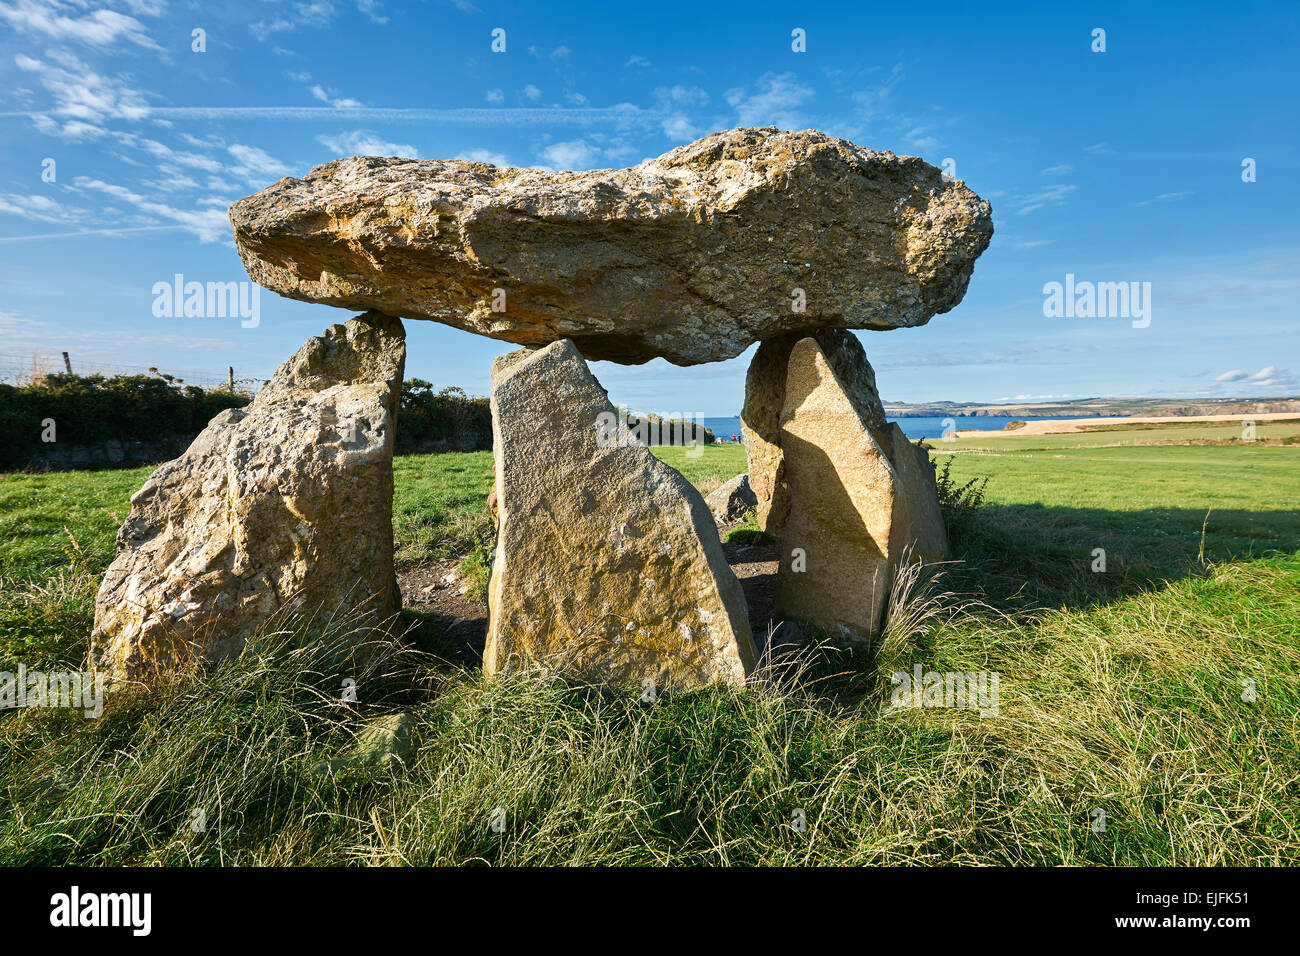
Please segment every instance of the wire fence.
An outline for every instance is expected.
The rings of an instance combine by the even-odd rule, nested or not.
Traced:
[[[38,384],[45,375],[66,373],[70,366],[73,373],[81,376],[100,375],[107,377],[137,375],[170,376],[186,385],[193,385],[209,390],[230,388],[232,377],[235,390],[257,392],[268,379],[239,376],[239,372],[228,367],[223,370],[185,368],[169,365],[143,366],[120,363],[87,361],[70,357],[65,361],[64,355],[55,355],[42,352],[27,353],[0,353],[0,382],[16,385]]]

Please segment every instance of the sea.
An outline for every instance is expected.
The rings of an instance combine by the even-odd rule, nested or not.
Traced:
[[[940,439],[947,430],[1003,430],[1006,424],[1013,421],[1067,420],[1073,416],[1022,416],[1014,417],[992,416],[958,416],[936,417],[917,416],[889,419],[897,422],[906,436],[913,441],[925,438]],[[726,418],[701,418],[702,423],[713,432],[717,441],[731,441],[734,435],[738,440],[741,433],[740,419],[736,417]]]

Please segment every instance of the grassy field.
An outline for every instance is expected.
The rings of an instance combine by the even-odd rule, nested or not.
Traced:
[[[996,449],[961,448],[949,465],[958,482],[988,476],[986,501],[956,544],[960,560],[900,598],[885,636],[867,655],[824,648],[808,656],[800,673],[770,666],[745,690],[716,689],[641,702],[639,688],[594,689],[531,678],[485,681],[473,670],[442,662],[436,644],[414,647],[341,623],[319,634],[292,620],[201,680],[113,698],[99,721],[52,709],[0,713],[0,863],[677,863],[1263,864],[1300,862],[1300,448],[1230,445],[1080,446],[1083,436],[999,437]],[[114,531],[148,470],[0,477],[0,667],[83,667],[97,579],[111,559]],[[398,459],[395,511],[399,563],[408,566],[481,549],[489,453]],[[916,664],[928,670],[999,673],[999,712],[889,707],[889,674]],[[326,776],[314,768],[346,750],[363,721],[398,710],[412,714],[416,746],[405,763]],[[656,451],[706,489],[744,469],[743,449],[719,445],[692,459],[680,448]],[[338,700],[344,675],[358,676],[359,703]],[[359,637],[381,649],[357,662]],[[1106,571],[1094,571],[1096,548],[1105,549]]]

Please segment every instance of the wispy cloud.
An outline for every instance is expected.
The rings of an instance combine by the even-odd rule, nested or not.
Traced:
[[[455,159],[464,161],[481,162],[497,166],[507,167],[511,165],[505,154],[485,149],[474,149],[458,154]]]
[[[59,42],[76,42],[95,47],[104,48],[124,42],[151,49],[159,49],[158,44],[148,35],[143,24],[133,17],[112,10],[98,9],[83,16],[69,15],[63,13],[75,4],[69,3],[41,3],[34,0],[17,0],[11,3],[0,3],[0,19],[16,31]]]
[[[312,2],[295,2],[277,5],[274,14],[250,24],[249,31],[261,40],[272,34],[282,32],[291,32],[301,28],[323,28],[329,26],[335,15],[336,9],[333,3],[328,0],[312,0]]]
[[[1060,205],[1077,187],[1072,184],[1058,184],[1045,187],[1041,190],[1022,196],[1014,198],[1010,200],[1017,213],[1023,215],[1050,205]]]
[[[802,128],[805,124],[799,111],[800,107],[813,97],[814,92],[812,88],[800,82],[793,73],[767,73],[760,77],[752,87],[746,86],[737,87],[727,91],[724,98],[736,111],[739,125],[746,126],[771,125],[787,129]]]
[[[412,145],[386,141],[370,130],[359,129],[331,136],[322,133],[315,138],[332,152],[341,155],[391,156],[418,159],[418,150]]]
[[[1191,192],[1184,191],[1176,192],[1162,193],[1150,199],[1135,203],[1136,206],[1147,206],[1158,203],[1166,202],[1192,195]]]
[[[201,242],[212,242],[229,238],[230,229],[224,204],[219,208],[183,209],[151,199],[125,187],[86,177],[78,177],[74,182],[75,188],[98,192],[133,206],[148,216],[168,220],[182,226],[199,238]]]
[[[1300,384],[1294,374],[1288,369],[1281,369],[1269,364],[1253,374],[1240,369],[1234,369],[1216,376],[1215,381],[1221,383],[1233,384],[1257,388],[1270,387],[1290,388]]]
[[[51,62],[19,54],[14,57],[14,63],[21,70],[34,74],[42,85],[51,95],[55,103],[54,110],[25,112],[42,132],[70,139],[96,138],[104,134],[102,125],[106,120],[115,118],[138,120],[148,114],[148,105],[143,93],[129,86],[123,79],[103,76],[72,55],[61,51],[51,51],[46,54]]]

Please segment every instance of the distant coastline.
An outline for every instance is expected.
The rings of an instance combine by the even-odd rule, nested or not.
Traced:
[[[1050,403],[981,403],[941,402],[917,403],[884,403],[888,418],[947,417],[1054,418],[1189,416],[1283,413],[1300,412],[1300,396],[1247,399],[1090,398]]]

